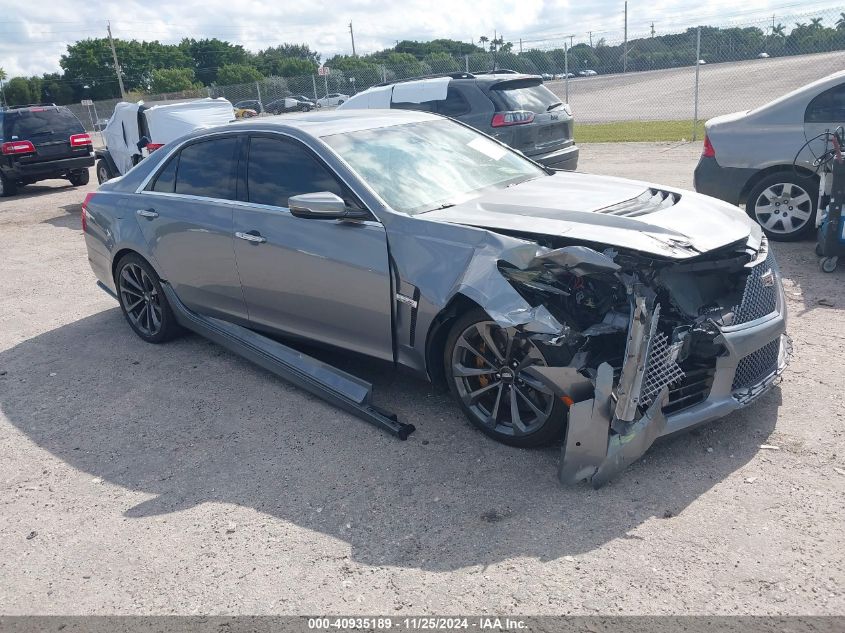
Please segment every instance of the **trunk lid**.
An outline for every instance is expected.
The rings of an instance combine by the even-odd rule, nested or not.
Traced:
[[[529,156],[549,153],[573,144],[572,116],[567,113],[558,97],[544,86],[540,77],[523,77],[517,79],[503,80],[492,85],[488,90],[488,94],[497,112],[527,111],[534,113],[534,120],[530,123],[498,128],[494,128],[496,136]]]

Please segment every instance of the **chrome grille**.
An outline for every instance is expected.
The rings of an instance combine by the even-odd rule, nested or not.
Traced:
[[[643,406],[649,406],[660,393],[664,387],[669,386],[682,380],[685,374],[675,360],[676,356],[675,350],[668,343],[668,337],[662,332],[657,332],[652,339],[649,352],[647,369],[640,396],[640,401]]]
[[[733,383],[732,390],[737,390],[752,387],[763,381],[777,371],[780,349],[780,338],[778,338],[741,359],[737,367]]]
[[[769,251],[764,261],[752,268],[747,278],[741,303],[733,308],[734,317],[731,325],[737,325],[749,322],[767,315],[776,311],[777,284],[777,265],[773,253]],[[771,277],[773,282],[766,286],[766,277]]]

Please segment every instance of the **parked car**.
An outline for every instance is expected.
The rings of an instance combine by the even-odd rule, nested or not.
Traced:
[[[301,101],[293,97],[285,97],[265,103],[265,112],[276,115],[286,113],[303,111],[304,112],[310,111],[313,107],[310,101]]]
[[[244,119],[256,117],[259,114],[257,110],[246,108],[240,108],[234,108],[235,119]]]
[[[166,144],[197,128],[213,126],[233,121],[236,117],[232,104],[224,98],[212,99],[208,98],[185,102],[147,105],[142,102],[135,103],[121,102],[116,105],[113,115],[103,133],[107,147],[96,150],[98,183],[102,184],[110,179],[124,174],[146,157]]]
[[[301,102],[310,104],[312,109],[314,108],[321,107],[315,99],[304,95],[298,94],[300,95],[292,95],[292,99],[293,98]]]
[[[74,186],[86,185],[89,180],[89,167],[93,165],[92,140],[77,117],[67,107],[51,104],[38,105],[0,109],[0,197],[16,195],[18,187],[49,179],[67,179]]]
[[[770,58],[770,55],[768,53],[762,52],[764,53],[760,53],[757,57],[760,59],[766,59]]]
[[[807,142],[820,134],[845,124],[845,71],[841,71],[809,84],[756,109],[716,117],[706,122],[703,152],[696,168],[694,180],[696,190],[734,204],[744,204],[749,215],[761,224],[766,234],[774,240],[789,241],[804,237],[814,232],[819,193],[819,181],[813,161],[824,150],[823,141]]]
[[[273,337],[292,336],[401,364],[434,381],[446,383],[469,420],[483,432],[509,445],[528,446],[564,441],[561,481],[603,483],[646,451],[654,439],[725,415],[761,397],[783,371],[789,353],[780,275],[759,227],[736,207],[705,196],[648,183],[544,168],[508,147],[459,122],[424,112],[359,110],[314,113],[195,131],[85,198],[82,225],[90,264],[101,285],[116,296],[129,325],[142,340],[158,344],[178,335],[182,323],[204,332],[228,332],[216,339],[262,363],[279,348]]]
[[[349,95],[340,93],[330,93],[316,101],[320,107],[332,107],[337,106],[347,101],[350,97]]]
[[[598,74],[597,71],[589,69],[577,72],[579,76],[586,77],[596,76]]]
[[[485,74],[456,73],[451,75],[410,79],[376,86],[354,96],[337,108],[342,111],[365,108],[388,108],[433,112],[462,121],[522,152],[527,156],[550,167],[573,170],[577,167],[579,150],[573,139],[574,120],[570,108],[545,86],[540,76],[519,74],[512,71],[497,71]]]
[[[260,114],[264,111],[261,101],[257,100],[241,100],[232,105],[236,109],[244,109],[253,110]]]

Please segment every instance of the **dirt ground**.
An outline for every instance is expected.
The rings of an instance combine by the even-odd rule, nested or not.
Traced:
[[[29,187],[0,206],[0,614],[245,614],[297,613],[376,614],[843,614],[845,453],[845,320],[845,273],[821,274],[810,242],[774,246],[786,280],[795,355],[782,383],[755,405],[692,433],[661,442],[605,488],[563,487],[556,480],[557,449],[515,450],[495,443],[473,429],[446,395],[386,364],[340,354],[323,356],[376,383],[376,399],[419,429],[407,442],[399,442],[194,335],[164,346],[145,345],[128,329],[114,301],[94,286],[78,222],[83,192],[57,181]],[[584,147],[582,169],[690,187],[699,146],[645,144]]]

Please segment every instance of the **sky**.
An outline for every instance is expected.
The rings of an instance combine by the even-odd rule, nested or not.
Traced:
[[[320,52],[324,59],[336,53],[351,53],[349,22],[353,25],[358,55],[382,49],[402,39],[425,40],[441,37],[477,42],[481,35],[493,36],[494,30],[510,41],[525,40],[525,46],[559,46],[565,36],[574,35],[574,43],[604,36],[610,42],[622,39],[624,0],[487,0],[439,2],[435,0],[346,0],[298,2],[289,0],[125,0],[118,2],[103,0],[58,0],[27,2],[0,0],[0,65],[9,77],[60,71],[59,58],[69,44],[77,40],[106,36],[106,23],[110,20],[114,37],[175,43],[186,37],[216,37],[244,45],[254,51],[281,43],[305,43]],[[653,21],[656,33],[675,31],[694,24],[761,23],[774,13],[786,17],[809,12],[816,7],[825,7],[832,11],[843,4],[810,0],[709,0],[631,0],[628,4],[630,37],[648,34]]]

